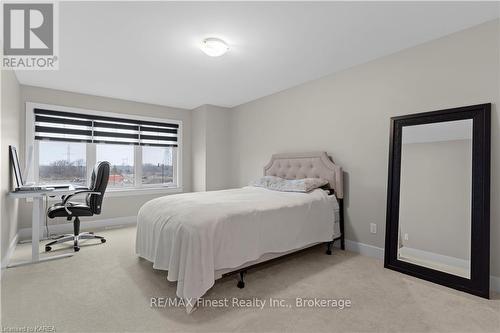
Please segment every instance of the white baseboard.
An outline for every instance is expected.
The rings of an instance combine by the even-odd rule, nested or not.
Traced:
[[[128,216],[122,217],[104,219],[92,221],[82,221],[80,227],[82,231],[90,231],[98,229],[117,227],[136,224],[137,218],[136,216]],[[49,232],[52,234],[62,234],[73,233],[73,223],[68,222],[68,223],[49,225]],[[32,228],[23,228],[18,231],[20,241],[30,240],[31,236]],[[46,232],[44,227],[41,227],[40,234],[46,236]]]
[[[490,290],[498,292],[500,292],[500,277],[494,276],[490,276]]]
[[[346,249],[350,251],[358,253],[365,256],[371,257],[382,260],[384,259],[384,249],[371,245],[345,239],[345,243]]]
[[[6,269],[10,262],[10,260],[14,252],[19,239],[19,235],[17,232],[11,241],[7,250],[5,254],[1,259],[1,274],[3,275],[4,270]]]
[[[358,253],[362,255],[375,258],[380,260],[384,260],[384,249],[379,247],[358,242],[349,240],[345,240],[346,249],[350,251]],[[490,278],[490,291],[500,292],[500,277],[495,276],[491,275]]]

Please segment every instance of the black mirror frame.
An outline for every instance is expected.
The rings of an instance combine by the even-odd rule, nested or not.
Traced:
[[[485,298],[489,298],[490,269],[490,156],[491,134],[491,104],[483,104],[442,110],[394,117],[391,117],[388,178],[388,189],[385,244],[384,267],[419,278],[459,290]],[[407,126],[466,119],[473,119],[472,177],[471,244],[471,264],[470,279],[454,275],[403,261],[397,259],[399,210],[402,128]]]

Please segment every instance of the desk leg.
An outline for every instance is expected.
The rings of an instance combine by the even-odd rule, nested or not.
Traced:
[[[35,262],[39,260],[39,254],[40,228],[41,220],[43,216],[42,214],[43,208],[43,197],[35,197],[33,199],[32,222],[32,261]]]
[[[9,264],[7,267],[9,268],[52,260],[57,259],[73,256],[73,253],[69,253],[58,255],[42,258],[40,258],[39,248],[40,236],[40,226],[44,223],[45,213],[43,201],[43,196],[38,196],[33,198],[32,225],[32,259],[29,261],[25,261]]]

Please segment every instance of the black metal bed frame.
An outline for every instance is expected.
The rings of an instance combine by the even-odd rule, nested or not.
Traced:
[[[237,287],[241,289],[245,287],[244,276],[247,274],[248,270],[256,268],[273,262],[286,257],[291,256],[307,250],[311,247],[307,247],[272,259],[251,265],[244,268],[229,272],[222,275],[222,277],[226,277],[238,273],[239,275],[237,285]],[[344,212],[343,199],[337,198],[337,201],[339,205],[339,226],[341,235],[326,243],[327,249],[325,253],[328,255],[332,255],[332,246],[336,241],[340,241],[340,249],[345,251],[345,244],[344,221]]]

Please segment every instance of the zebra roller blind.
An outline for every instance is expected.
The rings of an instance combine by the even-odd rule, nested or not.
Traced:
[[[85,114],[50,110],[35,108],[35,140],[43,140],[113,144],[147,145],[149,146],[172,147],[177,147],[179,125],[174,123],[145,121],[141,120]]]

